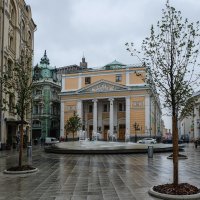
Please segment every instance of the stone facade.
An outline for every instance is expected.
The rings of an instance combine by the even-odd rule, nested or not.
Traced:
[[[193,110],[194,111],[190,113],[192,114],[186,117],[181,117],[179,120],[179,137],[182,138],[189,138],[187,139],[191,140],[195,139],[200,138],[200,91],[197,91],[191,96],[196,98],[196,101]]]
[[[62,75],[61,107],[61,125],[60,130],[61,136],[65,136],[64,126],[67,120],[73,115],[74,111],[77,112],[82,121],[82,130],[86,130],[86,137],[92,138],[94,133],[99,133],[100,139],[104,140],[108,140],[108,133],[114,133],[117,135],[117,139],[124,141],[126,136],[129,135],[132,140],[136,140],[140,137],[161,137],[161,112],[159,99],[144,80],[146,75],[145,68],[144,66],[125,65],[115,61],[112,62],[101,68],[95,69],[88,68],[82,71]],[[69,135],[68,138],[72,136]]]
[[[25,0],[0,0],[0,50],[1,48],[0,57],[0,76],[4,73],[11,72],[12,74],[12,69],[14,66],[15,61],[17,61],[24,52],[31,57],[33,56],[34,32],[36,30],[36,26],[32,18],[31,10],[30,6],[26,5]],[[9,111],[9,108],[5,111],[0,108],[0,118],[1,122],[0,131],[0,135],[1,147],[4,148],[5,144],[11,144],[16,141],[14,139],[18,131],[19,127],[18,121],[19,123],[19,118],[14,113]],[[29,137],[30,127],[29,129],[31,116],[27,114],[25,121],[29,123],[24,128],[25,132]],[[0,88],[0,101],[3,105],[3,99],[9,99],[2,91],[2,85]],[[16,99],[13,99],[13,104],[15,104]],[[32,66],[32,60],[29,65]],[[30,71],[30,77],[32,76]]]

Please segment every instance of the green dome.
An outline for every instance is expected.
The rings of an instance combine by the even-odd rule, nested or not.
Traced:
[[[120,69],[125,67],[123,66],[127,66],[126,65],[119,62],[115,60],[114,61],[108,64],[103,67],[105,69]]]

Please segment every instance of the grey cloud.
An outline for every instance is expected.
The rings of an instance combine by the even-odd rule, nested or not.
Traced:
[[[133,63],[138,61],[131,57],[125,49],[124,43],[127,41],[131,41],[135,43],[138,48],[145,37],[149,35],[151,24],[155,24],[161,17],[161,11],[166,1],[164,0],[57,0],[26,0],[27,3],[31,5],[34,22],[37,24],[37,30],[35,34],[35,63],[38,63],[46,48],[52,65],[61,66],[72,64],[79,63],[84,50],[86,58],[90,66],[100,66],[112,61],[112,59],[117,59],[125,63]],[[195,0],[171,0],[171,5],[182,11],[184,17],[188,17],[192,21],[198,20],[199,14],[200,2]]]

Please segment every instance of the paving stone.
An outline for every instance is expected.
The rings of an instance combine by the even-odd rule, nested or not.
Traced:
[[[16,165],[18,157],[18,152],[14,150],[0,152],[0,200],[75,200],[156,200],[157,198],[149,196],[148,190],[151,186],[160,184],[169,183],[173,181],[172,172],[173,160],[166,159],[170,153],[156,153],[152,159],[148,159],[147,154],[122,154],[110,155],[106,154],[98,155],[75,155],[71,154],[67,155],[58,154],[49,154],[44,152],[43,149],[38,146],[33,146],[33,166],[36,166],[40,170],[36,174],[16,176],[2,174],[3,170],[11,166]],[[188,155],[188,159],[179,161],[179,177],[181,182],[187,182],[195,185],[200,189],[200,148],[195,149],[192,143],[186,146],[184,154]],[[25,149],[23,158],[25,163],[27,159]]]

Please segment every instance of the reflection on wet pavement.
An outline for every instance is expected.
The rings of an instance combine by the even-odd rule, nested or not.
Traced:
[[[21,199],[34,200],[38,199],[45,200],[98,200],[147,200],[156,199],[147,193],[149,188],[154,185],[172,182],[172,160],[167,159],[167,156],[171,153],[155,153],[153,158],[148,158],[147,154],[121,154],[111,155],[107,154],[99,155],[75,155],[69,154],[65,155],[59,154],[48,154],[44,152],[42,148],[38,146],[34,146],[33,153],[33,165],[40,170],[35,174],[29,175],[8,175],[0,174],[0,200],[3,199],[16,200]],[[195,185],[200,188],[200,148],[195,149],[193,144],[186,145],[184,154],[188,155],[188,160],[179,160],[179,172],[180,182],[187,182]],[[16,150],[4,151],[0,152],[0,167],[2,173],[5,168],[12,166],[17,163],[18,155]]]

